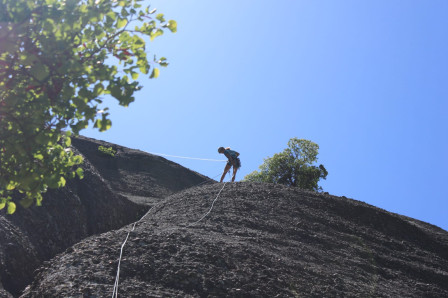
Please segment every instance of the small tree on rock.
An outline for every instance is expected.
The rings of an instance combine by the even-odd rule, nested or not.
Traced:
[[[318,184],[320,179],[326,179],[328,173],[323,165],[315,165],[317,158],[319,146],[315,143],[311,141],[303,139],[291,138],[288,143],[288,147],[283,151],[265,159],[263,164],[259,167],[260,171],[255,171],[245,176],[244,181],[272,183],[277,183],[317,191],[323,190]]]

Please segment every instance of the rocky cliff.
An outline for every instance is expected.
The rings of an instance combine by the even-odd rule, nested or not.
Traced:
[[[64,189],[52,190],[45,194],[42,207],[18,208],[15,214],[9,216],[0,211],[0,297],[18,296],[26,285],[30,284],[35,275],[35,271],[40,265],[86,237],[119,228],[138,219],[148,210],[148,206],[172,193],[209,180],[205,177],[182,167],[161,157],[101,141],[81,137],[73,140],[73,149],[84,156],[83,168],[86,174],[83,180],[70,180]],[[112,147],[117,152],[114,157],[102,153],[98,150],[99,146]]]
[[[122,297],[448,297],[448,232],[432,225],[410,218],[391,213],[358,201],[276,185],[246,183],[222,184],[216,183],[189,189],[169,196],[155,204],[130,234],[131,226],[90,237],[78,243],[42,266],[34,282],[26,290],[23,297],[101,297],[113,295],[121,246],[129,232],[121,261],[118,288],[118,295]]]

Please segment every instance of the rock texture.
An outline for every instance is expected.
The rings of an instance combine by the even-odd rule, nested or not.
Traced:
[[[96,140],[84,137],[80,137],[72,140],[73,145],[98,169],[100,174],[107,182],[112,190],[116,193],[122,194],[129,199],[142,204],[150,205],[171,194],[206,181],[211,181],[209,178],[181,166],[162,157],[110,143]],[[108,148],[112,148],[117,152],[115,158],[99,153],[98,149],[99,145]]]
[[[163,158],[101,141],[81,137],[73,140],[74,148],[84,156],[84,165],[85,177],[81,180],[75,179],[68,182],[65,188],[57,190],[51,190],[44,195],[43,207],[33,207],[28,209],[18,208],[15,214],[9,216],[0,211],[0,297],[18,296],[22,291],[34,278],[36,269],[45,261],[50,259],[86,237],[119,228],[140,218],[148,209],[148,204],[178,190],[210,180],[208,178],[183,168]],[[117,148],[117,154],[113,157],[102,154],[97,150],[100,145]],[[179,172],[180,182],[170,184],[169,180],[163,181],[164,177],[158,178],[159,173],[174,175]]]
[[[429,224],[382,210],[358,201],[276,185],[244,183],[224,184],[215,184],[192,188],[170,196],[156,204],[130,234],[121,262],[118,295],[122,297],[448,297],[448,232]],[[23,297],[102,297],[112,295],[121,245],[131,227],[126,227],[88,238],[75,245],[42,266],[34,282],[26,290]]]

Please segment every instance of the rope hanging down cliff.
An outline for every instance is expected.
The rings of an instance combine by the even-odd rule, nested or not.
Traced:
[[[112,298],[117,298],[118,296],[118,290],[120,273],[120,269],[122,257],[124,246],[125,246],[127,242],[131,232],[135,230],[135,228],[136,224],[142,221],[154,208],[160,204],[161,203],[158,203],[151,207],[146,214],[142,216],[142,218],[135,222],[132,226],[131,230],[128,232],[126,237],[124,241],[121,246],[118,264],[117,268],[117,272],[114,285],[112,296]],[[219,197],[227,182],[225,182],[216,197],[213,201],[211,206],[207,213],[204,215],[198,220],[197,221],[187,225],[186,227],[189,227],[198,223],[204,219],[212,210],[215,203]],[[199,183],[201,184],[195,185],[197,186],[203,184],[204,182]],[[220,176],[218,175],[213,178]]]

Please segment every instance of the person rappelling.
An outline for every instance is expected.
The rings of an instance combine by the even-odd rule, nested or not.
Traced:
[[[241,162],[238,156],[240,155],[239,153],[230,149],[230,147],[224,148],[225,147],[220,147],[219,146],[218,151],[220,154],[224,154],[228,159],[228,161],[224,169],[220,182],[223,182],[225,176],[232,166],[233,166],[233,171],[232,182],[234,182],[236,174],[238,170],[241,166]]]

